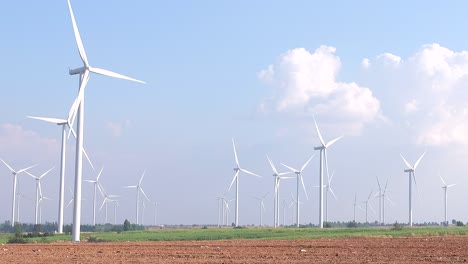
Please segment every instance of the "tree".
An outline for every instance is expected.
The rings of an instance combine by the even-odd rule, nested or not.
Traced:
[[[123,225],[123,231],[127,231],[131,230],[131,225],[130,223],[126,218]]]

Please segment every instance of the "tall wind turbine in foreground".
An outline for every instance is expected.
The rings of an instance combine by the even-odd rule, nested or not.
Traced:
[[[99,188],[102,194],[102,192],[101,187],[99,181],[99,179],[102,173],[103,169],[102,167],[96,178],[96,180],[84,180],[87,182],[93,183],[94,185],[93,205],[93,225],[96,225],[96,203],[97,189]]]
[[[41,184],[41,179],[51,171],[51,170],[55,168],[53,167],[38,177],[26,171],[26,173],[32,177],[36,180],[36,192],[35,211],[35,222],[36,226],[40,221],[39,220],[39,213],[38,215],[39,208],[39,204],[41,199],[43,198]]]
[[[28,170],[29,169],[34,167],[38,165],[37,164],[26,168],[21,169],[16,171],[10,166],[2,159],[0,159],[7,167],[12,173],[13,175],[13,190],[12,211],[12,215],[11,226],[14,226],[15,222],[15,216],[16,200],[17,190],[16,192],[17,186],[17,175]]]
[[[77,133],[76,152],[75,175],[75,191],[74,209],[73,220],[72,241],[79,242],[80,240],[81,210],[81,192],[82,170],[82,152],[84,137],[83,138],[84,118],[84,90],[89,79],[89,74],[90,72],[107,76],[143,83],[142,81],[135,79],[110,71],[90,66],[86,54],[78,29],[71,5],[70,0],[68,0],[68,4],[73,27],[75,37],[80,57],[83,63],[82,67],[75,69],[69,70],[70,75],[80,74],[79,85],[79,103],[78,114]]]
[[[448,188],[452,187],[453,186],[457,184],[453,184],[447,185],[441,175],[440,178],[443,184],[444,194],[444,202],[445,206],[444,209],[444,213],[445,217],[444,218],[444,225],[447,226],[448,226],[447,211],[447,192]]]
[[[238,216],[239,200],[239,173],[242,172],[258,177],[262,177],[261,176],[246,170],[240,167],[238,158],[234,141],[234,139],[232,139],[233,148],[235,157],[236,167],[234,168],[235,174],[231,183],[228,189],[228,193],[235,181],[236,183],[236,195],[235,202],[236,200],[235,209],[235,225],[237,228],[238,224],[238,220],[239,214]]]
[[[282,175],[286,175],[292,173],[290,172],[278,173],[277,169],[276,168],[273,163],[267,155],[267,158],[273,171],[273,175],[275,178],[274,199],[274,228],[276,228],[279,224],[279,191],[280,183],[281,179],[290,179],[295,177],[285,177]]]
[[[323,158],[325,161],[326,168],[327,172],[327,176],[328,174],[328,170],[327,151],[326,153],[327,148],[334,144],[337,141],[343,137],[344,136],[341,136],[330,141],[328,143],[324,141],[321,135],[320,131],[316,122],[315,118],[314,117],[314,121],[316,128],[317,132],[321,145],[317,147],[314,147],[314,150],[320,150],[320,154],[319,183],[319,227],[323,229],[323,186],[324,188],[323,181]]]
[[[413,167],[400,153],[400,155],[407,167],[408,168],[403,171],[409,173],[409,226],[411,226],[413,225],[412,214],[412,177],[415,183],[415,187],[417,188],[415,173],[415,171],[420,162],[424,156],[425,155],[425,151],[416,162]]]
[[[59,201],[58,224],[58,233],[63,233],[63,221],[64,199],[65,173],[65,169],[66,141],[66,126],[76,139],[76,134],[73,128],[73,119],[76,113],[77,109],[79,105],[79,97],[77,97],[71,107],[68,115],[67,119],[52,118],[44,117],[26,116],[29,118],[35,119],[51,123],[62,126],[62,138],[61,153],[60,178]],[[94,168],[87,154],[83,148],[83,152],[94,172]]]
[[[292,199],[295,201],[296,205],[296,214],[297,224],[296,222],[297,227],[299,227],[300,203],[299,193],[300,185],[300,181],[302,184],[302,186],[307,199],[308,199],[307,191],[306,190],[303,179],[302,174],[303,171],[308,164],[315,155],[314,153],[301,168],[300,170],[295,169],[282,163],[281,164],[292,171],[292,172],[296,174],[297,179],[296,194],[296,199]]]
[[[126,186],[122,188],[136,188],[137,192],[136,203],[136,223],[138,226],[139,222],[139,212],[140,196],[140,192],[145,196],[148,201],[150,201],[141,186],[142,181],[145,175],[146,171],[145,170],[139,180],[138,185],[130,186]]]

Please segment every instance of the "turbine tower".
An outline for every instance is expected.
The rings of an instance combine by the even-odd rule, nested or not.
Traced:
[[[147,200],[150,201],[143,189],[142,190],[141,184],[146,172],[146,170],[145,170],[139,180],[138,185],[130,186],[126,186],[122,188],[136,188],[137,193],[136,200],[136,223],[138,226],[139,222],[139,210],[140,196],[140,192],[144,195]]]
[[[17,186],[17,175],[28,170],[38,165],[39,164],[36,164],[32,166],[18,170],[16,171],[2,159],[0,157],[0,159],[12,173],[13,175],[13,192],[12,197],[13,195],[12,206],[12,215],[11,226],[14,226],[15,222],[15,214],[16,204],[16,200],[17,190],[16,192]]]
[[[53,167],[38,177],[26,171],[27,174],[36,180],[36,192],[35,211],[35,222],[36,226],[39,222],[40,224],[39,217],[39,213],[38,215],[40,199],[42,199],[42,192],[41,183],[41,179],[51,171],[51,170],[55,168]]]
[[[327,176],[328,174],[328,170],[327,151],[326,153],[327,148],[334,144],[337,141],[343,137],[344,136],[341,136],[330,141],[328,143],[324,141],[324,140],[321,135],[320,131],[316,122],[315,118],[313,118],[321,145],[317,147],[314,147],[314,150],[320,150],[320,156],[319,177],[319,227],[323,229],[323,173],[323,160],[325,160],[326,169],[327,171]]]
[[[447,226],[448,226],[447,211],[447,192],[448,188],[449,188],[456,185],[457,184],[453,184],[447,185],[441,175],[440,178],[443,184],[444,194],[444,206],[445,204],[444,211],[444,225]]]
[[[68,0],[68,5],[72,22],[73,29],[80,57],[84,65],[80,68],[68,70],[70,75],[74,75],[78,74],[80,76],[79,81],[79,103],[78,114],[77,131],[76,152],[75,175],[75,188],[74,192],[75,194],[73,219],[72,242],[80,242],[81,209],[81,192],[82,170],[82,151],[84,138],[83,134],[84,126],[84,90],[89,79],[90,72],[102,75],[138,82],[143,83],[142,81],[135,79],[110,71],[90,66],[86,54],[78,29],[71,5],[70,0]]]
[[[400,155],[407,167],[408,168],[403,171],[409,173],[409,224],[410,228],[413,224],[412,213],[412,177],[414,181],[416,189],[417,189],[416,179],[415,175],[415,171],[420,162],[426,153],[424,152],[416,162],[413,167],[400,153]]]
[[[292,171],[292,172],[296,174],[297,179],[296,190],[296,197],[295,201],[296,205],[296,214],[297,224],[296,222],[297,227],[299,227],[300,203],[299,193],[300,185],[300,181],[302,184],[302,186],[307,199],[308,201],[308,197],[304,183],[302,175],[303,170],[304,170],[311,160],[315,155],[314,153],[301,168],[300,170],[295,169],[282,163],[281,164]]]
[[[234,141],[234,139],[232,139],[233,148],[235,157],[236,167],[234,168],[235,174],[228,189],[228,193],[235,181],[236,183],[236,195],[235,202],[236,200],[235,208],[236,206],[235,213],[235,226],[238,227],[238,221],[239,213],[238,215],[239,201],[239,173],[242,172],[258,177],[262,177],[240,167],[238,158]]]
[[[273,175],[275,179],[274,198],[274,228],[276,228],[279,224],[279,191],[280,183],[281,179],[291,179],[295,177],[285,177],[282,175],[286,175],[291,173],[292,172],[287,172],[279,173],[271,160],[267,154],[267,158],[273,171]]]

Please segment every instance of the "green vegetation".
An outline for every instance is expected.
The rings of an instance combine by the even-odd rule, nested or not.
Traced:
[[[405,236],[415,236],[454,235],[468,235],[468,227],[458,227],[454,226],[449,228],[445,227],[419,227],[395,229],[392,227],[375,227],[335,228],[317,229],[319,228],[279,228],[275,229],[267,228],[239,228],[241,229],[225,228],[221,229],[215,228],[167,229],[148,231],[104,232],[82,233],[81,241],[95,242],[116,241],[169,241],[192,240],[210,240],[233,239],[305,239],[328,238],[351,237],[361,237],[384,236],[392,237]],[[56,234],[52,236],[27,238],[27,242],[34,242],[45,243],[57,241],[70,241],[72,236],[63,234]],[[6,243],[9,238],[11,238],[11,234],[4,234],[0,233],[0,243]]]

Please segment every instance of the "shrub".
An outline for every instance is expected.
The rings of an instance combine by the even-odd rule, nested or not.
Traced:
[[[403,226],[397,222],[396,221],[393,225],[392,230],[398,230],[396,231],[401,230],[403,229]]]
[[[353,221],[348,222],[347,227],[350,228],[357,228],[358,227],[357,223],[353,220]]]
[[[461,221],[457,221],[456,224],[456,226],[464,226],[464,223]]]

